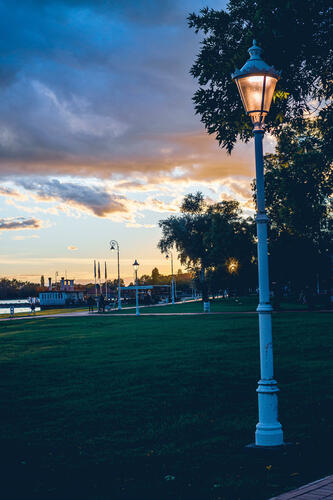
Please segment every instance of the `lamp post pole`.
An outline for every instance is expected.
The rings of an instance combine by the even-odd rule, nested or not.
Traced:
[[[120,276],[120,256],[119,245],[117,241],[115,240],[111,240],[110,243],[110,250],[117,250],[117,257],[118,277],[118,310],[120,310],[122,309],[121,300],[121,295]]]
[[[278,398],[277,394],[279,390],[273,372],[272,318],[272,307],[270,301],[267,237],[267,231],[268,219],[265,208],[264,175],[263,152],[263,144],[264,130],[254,128],[255,148],[256,177],[257,195],[257,209],[256,220],[258,244],[257,242],[259,286],[259,304],[257,310],[259,317],[260,355],[260,360],[261,376],[257,387],[258,397],[259,421],[256,427],[256,446],[274,446],[283,444],[283,436],[282,427],[278,419]]]
[[[136,316],[139,316],[140,312],[139,311],[139,306],[138,289],[138,285],[137,270],[135,271],[136,273]]]
[[[265,208],[263,141],[264,131],[263,122],[269,110],[276,83],[280,77],[279,72],[273,67],[268,66],[261,58],[261,49],[254,40],[253,45],[249,50],[250,57],[241,70],[237,70],[232,76],[237,85],[245,110],[251,118],[254,126],[256,179],[257,201],[257,209],[256,220],[258,244],[257,242],[259,290],[259,304],[257,310],[259,318],[260,364],[260,370],[261,374],[257,390],[258,398],[259,421],[256,427],[255,438],[255,447],[276,447],[284,444],[282,427],[278,419],[278,388],[273,371],[272,320],[272,308],[270,300],[268,260],[267,233],[268,219]]]
[[[135,262],[133,263],[133,267],[135,271],[136,289],[136,316],[138,316],[140,315],[139,308],[139,303],[138,286],[138,274],[137,276],[139,264],[135,258]]]
[[[175,302],[175,298],[174,283],[173,263],[173,253],[171,252],[170,251],[171,269],[171,289],[172,303],[174,306]],[[169,254],[165,256],[167,257],[165,258],[169,258]]]

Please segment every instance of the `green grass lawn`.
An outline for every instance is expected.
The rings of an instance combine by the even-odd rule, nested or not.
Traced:
[[[255,294],[251,296],[247,296],[235,298],[221,299],[210,300],[211,308],[211,312],[248,312],[255,311],[258,305],[258,298]],[[164,313],[183,312],[203,312],[203,304],[201,300],[197,301],[191,302],[177,302],[174,306],[173,304],[140,307],[140,313],[144,314],[151,313],[156,313],[160,312]],[[306,306],[292,301],[289,299],[283,299],[280,306],[282,311],[293,310],[306,310]],[[133,305],[131,309],[122,309],[121,313],[133,313],[135,308]],[[111,312],[119,313],[118,309]]]
[[[211,312],[227,311],[232,312],[255,311],[258,301],[257,297],[253,296],[234,299],[233,298],[227,299],[219,299],[211,300]],[[140,307],[140,313],[144,314],[151,313],[191,312],[203,312],[203,304],[201,300],[196,301],[186,302],[178,302],[174,305],[170,304],[152,306]],[[135,312],[135,309],[124,309],[120,312],[124,313]],[[114,312],[118,312],[116,309]]]
[[[61,314],[71,312],[76,312],[87,311],[89,307],[85,306],[81,306],[83,307],[65,308],[59,308],[40,310],[42,311],[36,311],[34,315],[30,312],[20,312],[18,307],[15,311],[14,317],[38,316],[46,316],[52,314]],[[0,311],[0,319],[10,317],[10,314],[7,313],[2,315]]]
[[[284,455],[260,455],[245,450],[244,445],[253,442],[257,415],[256,385],[259,377],[257,317],[253,315],[162,317],[118,317],[38,318],[27,321],[1,323],[0,328],[0,460],[2,475],[1,490],[6,492],[5,499],[57,499],[71,498],[145,500],[194,500],[267,499],[271,496],[333,472],[332,460],[333,432],[333,355],[332,315],[328,313],[284,313],[274,317],[274,337],[276,376],[281,390],[279,398],[280,416],[287,441],[298,443]]]

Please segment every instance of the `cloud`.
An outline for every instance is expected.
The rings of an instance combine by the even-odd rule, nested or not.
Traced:
[[[146,201],[146,206],[147,208],[156,212],[178,212],[179,210],[180,200],[176,198],[174,198],[171,202],[167,202],[163,200],[152,197],[149,197]]]
[[[126,227],[133,228],[155,228],[156,226],[156,224],[142,224],[134,222],[130,222],[126,224]]]
[[[31,234],[33,235],[23,235],[25,236],[19,235],[15,236],[11,239],[15,240],[22,241],[20,240],[33,239],[39,239],[39,235]]]
[[[12,188],[4,187],[0,187],[0,195],[5,196],[14,196],[14,197],[18,196],[18,192],[11,189]]]
[[[66,248],[71,251],[75,251],[78,250],[78,247],[77,247],[73,245],[70,245]]]
[[[44,98],[50,106],[50,111],[53,112],[53,120],[58,119],[63,125],[67,129],[74,134],[81,134],[96,137],[118,137],[123,134],[127,126],[109,116],[105,116],[90,111],[91,104],[85,99],[72,96],[71,101],[61,100],[57,97],[54,91],[35,79],[32,84],[37,93]]]
[[[155,224],[139,224],[137,218],[143,217],[144,212],[149,211],[160,213],[177,212],[181,199],[180,193],[174,190],[163,195],[168,198],[162,200],[160,196],[154,195],[147,196],[142,200],[135,200],[115,191],[113,187],[119,183],[106,182],[102,183],[96,179],[87,186],[86,179],[78,178],[73,181],[68,182],[64,179],[61,183],[58,179],[47,179],[39,177],[33,180],[29,178],[16,178],[16,184],[27,193],[29,193],[36,206],[26,206],[22,204],[17,204],[14,200],[10,200],[10,204],[19,210],[31,213],[41,212],[56,215],[65,214],[71,216],[79,216],[85,213],[97,217],[110,218],[116,221],[124,221],[129,224],[128,227],[155,227]],[[52,204],[46,208],[40,207],[41,203]],[[160,189],[157,185],[149,189]]]
[[[252,177],[248,176],[234,175],[236,176],[230,176],[220,180],[218,184],[220,189],[222,190],[223,194],[229,194],[235,198],[233,199],[245,200],[252,199],[252,191],[251,187]]]
[[[96,217],[105,218],[118,222],[125,222],[128,227],[144,228],[155,227],[157,224],[140,220],[153,212],[162,214],[178,212],[183,196],[193,185],[187,180],[180,180],[174,185],[170,184],[170,180],[168,174],[158,178],[154,177],[151,184],[147,181],[146,189],[141,190],[141,182],[129,181],[102,181],[98,179],[87,180],[81,177],[73,178],[51,179],[40,177],[33,179],[26,177],[17,178],[15,182],[19,189],[24,189],[23,196],[29,199],[29,205],[15,203],[15,198],[8,198],[7,203],[19,210],[30,214],[43,213],[57,216],[64,215],[72,217],[80,217],[84,215],[92,215]],[[251,208],[251,200],[250,177],[242,176],[228,177],[214,182],[210,181],[198,181],[194,189],[210,188],[214,195],[213,203],[220,199],[231,200],[237,199],[243,208]],[[140,196],[140,200],[132,199],[136,196]],[[128,197],[123,191],[129,192]],[[205,197],[209,196],[206,190]],[[125,185],[126,189],[122,189]]]
[[[207,134],[195,113],[192,98],[197,86],[189,71],[199,47],[199,37],[186,27],[188,11],[198,10],[205,5],[203,0],[125,1],[85,0],[28,0],[15,9],[15,2],[0,2],[0,19],[6,20],[2,25],[2,46],[0,70],[0,177],[9,184],[0,189],[0,195],[6,197],[6,207],[19,214],[26,213],[27,217],[38,215],[81,217],[87,215],[124,222],[129,227],[151,227],[157,218],[154,213],[175,213],[183,195],[190,190],[211,189],[217,199],[224,195],[248,204],[250,179],[254,176],[253,161],[248,158],[249,145],[237,147],[231,157],[219,148],[216,140]],[[210,7],[224,7],[220,0],[210,0]],[[17,203],[25,198],[30,203]]]
[[[156,190],[156,185],[150,184],[148,180],[149,179],[145,178],[141,181],[131,180],[123,180],[119,181],[114,184],[114,188],[118,191],[133,192],[152,191]],[[159,186],[160,190],[161,186]]]
[[[37,229],[41,229],[43,226],[43,221],[33,218],[16,217],[18,218],[0,218],[0,231],[16,230]]]
[[[71,182],[61,182],[55,178],[50,180],[41,178],[34,180],[22,178],[15,182],[28,191],[33,192],[37,201],[60,201],[81,209],[88,211],[99,217],[105,217],[111,214],[125,214],[129,212],[126,199],[123,195],[113,194],[109,192],[104,188],[100,186],[90,186],[82,184],[78,184]]]
[[[186,180],[214,180],[236,172],[249,172],[249,166],[241,150],[232,160],[224,153],[220,151],[213,137],[208,137],[194,111],[192,96],[198,85],[188,73],[199,47],[199,39],[187,26],[188,11],[197,10],[205,5],[202,0],[166,0],[162,2],[125,0],[121,2],[97,0],[39,0],[28,0],[16,8],[13,2],[0,2],[0,19],[6,19],[2,26],[2,38],[1,67],[3,76],[2,85],[0,72],[0,166],[2,175],[76,175],[137,182],[145,175],[148,179],[169,177],[170,184]],[[211,0],[210,7],[222,7],[221,0]]]
[[[16,190],[12,189],[13,188],[2,186],[4,187],[0,187],[0,196],[2,196],[12,198],[18,198],[22,200],[26,200],[27,199],[25,195],[21,193]]]

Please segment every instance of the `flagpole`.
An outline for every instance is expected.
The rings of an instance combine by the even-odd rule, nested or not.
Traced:
[[[107,265],[105,260],[105,288],[106,300],[108,297],[108,289],[107,274]]]
[[[96,275],[96,260],[94,260],[94,272],[95,288],[95,295],[97,298],[97,290]]]
[[[98,260],[98,276],[99,290],[100,296],[101,294],[101,280],[100,267],[100,263]]]

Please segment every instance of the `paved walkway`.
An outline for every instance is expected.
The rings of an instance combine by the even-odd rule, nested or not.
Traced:
[[[324,478],[301,487],[297,489],[283,494],[270,499],[271,500],[290,500],[294,499],[299,500],[323,500],[321,499],[333,500],[333,475]]]
[[[27,319],[57,318],[58,317],[77,317],[88,316],[107,317],[120,316],[129,317],[134,317],[137,315],[134,313],[117,313],[113,312],[107,313],[90,313],[86,311],[78,312],[59,313],[39,315],[17,316],[4,318],[0,318],[0,322],[7,321],[11,321]],[[232,312],[226,311],[228,312],[212,312],[208,313],[202,312],[188,312],[176,313],[178,312],[170,313],[141,313],[140,316],[182,316],[205,315],[211,315],[250,314],[258,314],[254,311],[244,312],[237,312],[239,311]]]
[[[87,311],[82,311],[78,312],[70,312],[39,315],[19,316],[0,318],[0,322],[7,321],[11,321],[29,319],[51,318],[64,317],[77,317],[88,316],[107,317],[116,316],[135,317],[136,313],[118,313],[114,312],[106,313],[90,313]],[[223,311],[206,313],[208,312],[172,312],[166,313],[162,312],[154,313],[141,313],[140,316],[183,316],[214,315],[254,315],[259,314],[255,311]],[[313,311],[288,310],[290,311],[273,311],[273,314],[294,313],[307,313]],[[320,313],[333,313],[333,310],[323,310],[321,311],[314,311]],[[129,307],[125,309],[136,309]],[[145,308],[150,306],[141,306]]]
[[[31,314],[26,316],[16,316],[12,317],[0,318],[0,322],[7,321],[23,320],[25,319],[29,320],[36,319],[50,318],[63,317],[86,316],[91,315],[86,311],[82,311],[80,312],[74,312],[62,313],[48,314],[40,315],[36,314],[36,315]]]

